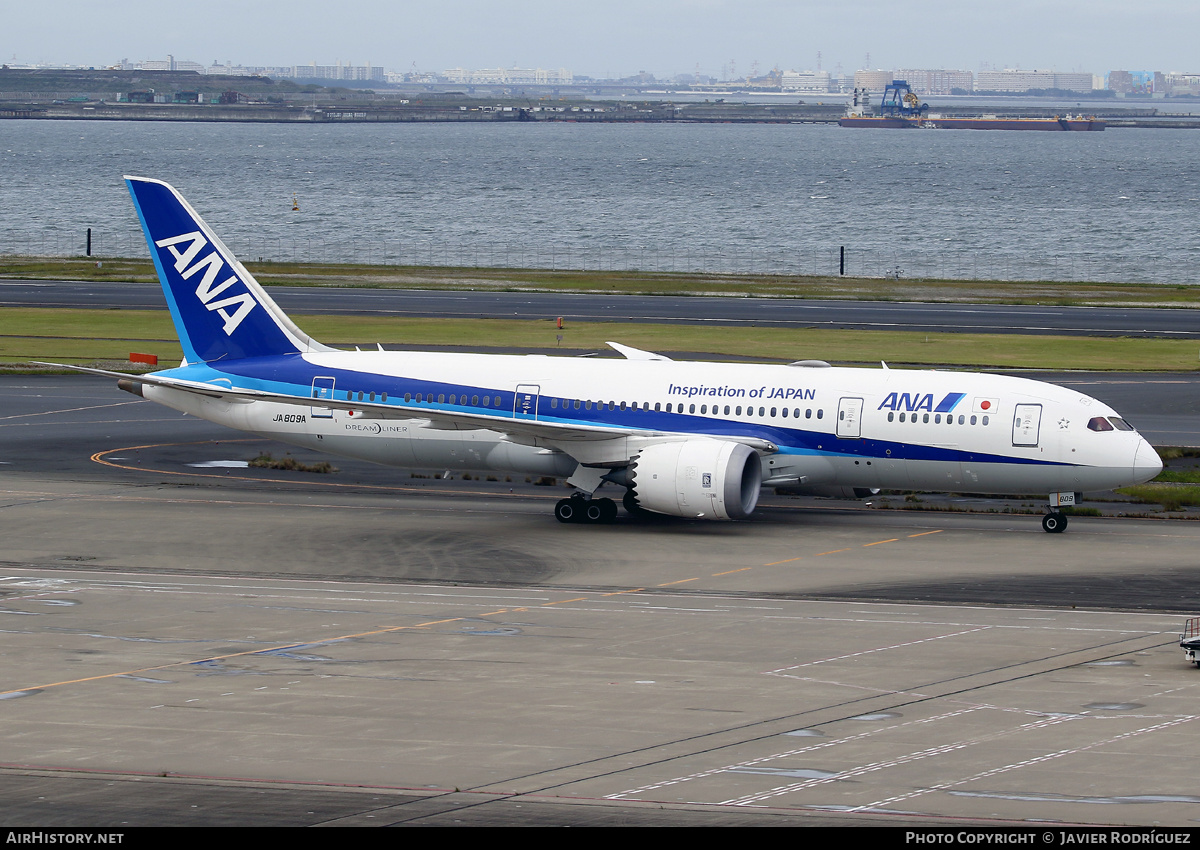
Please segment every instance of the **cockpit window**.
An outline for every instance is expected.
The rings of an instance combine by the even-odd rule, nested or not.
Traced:
[[[1114,430],[1114,426],[1104,417],[1095,417],[1090,419],[1087,425],[1087,429],[1099,432]]]
[[[1114,417],[1108,417],[1109,420],[1116,429],[1122,431],[1131,431],[1136,430],[1122,418],[1113,416]]]

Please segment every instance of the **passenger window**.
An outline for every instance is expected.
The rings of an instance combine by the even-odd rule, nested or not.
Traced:
[[[706,414],[707,412],[707,405],[703,403],[700,410],[701,414]]]
[[[977,422],[977,417],[973,414],[970,418],[970,424],[974,426]]]
[[[941,415],[939,414],[935,414],[934,424],[940,424],[941,422]]]
[[[989,423],[989,418],[986,414],[982,418],[982,425],[987,426]]]
[[[443,394],[439,394],[438,397],[438,402],[439,404],[444,403],[445,399],[445,395]]]
[[[695,413],[695,405],[690,403],[688,411],[690,413]]]
[[[785,407],[781,410],[783,418],[787,418],[788,416],[788,411]]]
[[[819,420],[823,418],[823,409],[818,409],[817,412],[817,419],[820,419]]]
[[[490,397],[486,396],[484,396],[482,400],[483,402],[483,406],[485,407],[489,406],[490,401]]]
[[[922,415],[922,422],[924,423],[928,423],[929,421],[929,415],[930,414],[926,413]]]
[[[654,408],[655,412],[660,412],[660,407],[661,403],[657,402],[656,401]]]
[[[810,409],[806,409],[805,416],[806,419],[811,419],[812,417],[812,410]]]
[[[411,394],[406,392],[404,401],[407,403],[411,401]]]
[[[773,407],[770,411],[770,415],[775,418],[777,411],[777,409]]]
[[[478,406],[479,401],[479,397],[477,395],[473,395],[472,397],[471,404],[473,406]]]
[[[889,412],[887,417],[887,421],[891,422],[894,421],[894,416],[895,416],[894,412]]]

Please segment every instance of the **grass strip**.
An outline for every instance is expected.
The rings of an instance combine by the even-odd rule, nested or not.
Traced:
[[[573,323],[559,331],[552,320],[457,319],[314,315],[302,317],[302,326],[317,339],[337,347],[371,346],[450,347],[472,350],[530,349],[570,353],[603,350],[608,340],[663,353],[785,361],[817,358],[842,364],[938,366],[951,363],[956,368],[1036,369],[1041,368],[1129,371],[1188,371],[1198,367],[1194,342],[1164,339],[1036,336],[823,329],[732,327],[633,323]],[[0,312],[0,363],[19,364],[33,359],[73,363],[125,359],[130,352],[156,354],[164,365],[183,356],[167,311],[8,308]]]

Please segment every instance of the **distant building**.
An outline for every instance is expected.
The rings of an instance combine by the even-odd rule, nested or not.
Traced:
[[[950,95],[954,89],[969,91],[974,89],[974,77],[971,71],[939,69],[899,69],[894,72],[894,78],[907,81],[914,92],[921,95]]]
[[[1166,94],[1174,96],[1200,96],[1200,74],[1189,74],[1172,71],[1161,75],[1163,88]],[[1161,76],[1156,73],[1156,91],[1158,88],[1157,76]]]
[[[1128,71],[1120,70],[1115,70],[1109,72],[1106,84],[1106,89],[1122,94],[1133,93],[1133,80],[1132,76]]]
[[[535,69],[524,69],[515,67],[508,69],[502,68],[470,70],[459,68],[449,69],[442,72],[442,76],[447,82],[468,85],[570,85],[574,82],[574,75],[567,69],[548,70],[539,68]]]
[[[1090,92],[1092,88],[1092,75],[1088,73],[1061,73],[1052,71],[1007,69],[1000,71],[980,71],[975,80],[975,91],[1026,92],[1032,90],[1042,90],[1055,89],[1080,92]]]
[[[1106,88],[1119,94],[1150,94],[1156,91],[1155,83],[1160,75],[1149,71],[1135,71],[1115,70],[1109,72]]]
[[[347,81],[385,82],[385,73],[383,68],[368,63],[364,66],[357,66],[350,64],[344,64],[339,61],[333,65],[319,65],[314,62],[309,65],[292,66],[290,77],[296,79]]]
[[[866,89],[870,92],[881,94],[888,85],[896,78],[894,72],[889,70],[859,70],[854,73],[853,80],[853,88]]]
[[[214,61],[212,65],[205,69],[206,74],[213,75],[243,77],[248,76],[262,76],[278,78],[290,78],[294,75],[295,67],[291,66],[284,67],[280,66],[244,66],[227,63],[222,65]]]
[[[784,71],[781,76],[781,86],[783,91],[790,92],[829,93],[835,90],[831,76],[829,72],[811,70],[802,72],[792,71]]]
[[[1055,83],[1054,88],[1062,90],[1085,93],[1093,91],[1093,74],[1085,72],[1070,72],[1066,73],[1054,73]]]

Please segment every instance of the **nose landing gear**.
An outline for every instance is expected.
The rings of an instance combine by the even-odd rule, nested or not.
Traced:
[[[1067,524],[1067,517],[1058,510],[1053,510],[1042,518],[1042,525],[1045,532],[1052,533],[1060,533],[1066,530]]]
[[[1048,533],[1062,533],[1067,527],[1067,516],[1061,512],[1061,508],[1067,506],[1074,506],[1076,502],[1076,494],[1072,492],[1055,492],[1049,494],[1050,511],[1043,518],[1042,523],[1043,529]]]

